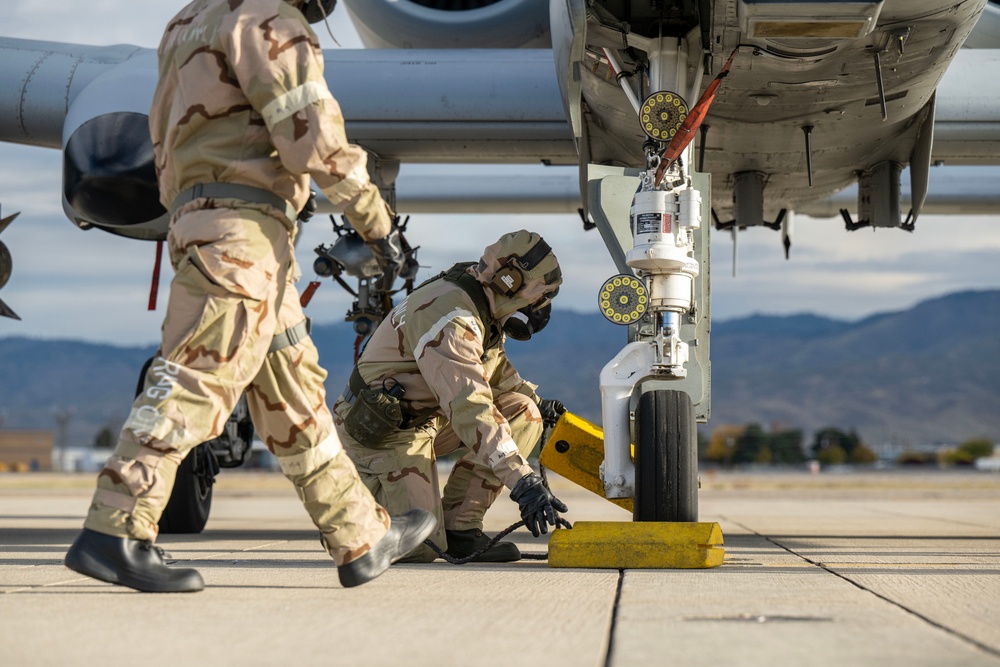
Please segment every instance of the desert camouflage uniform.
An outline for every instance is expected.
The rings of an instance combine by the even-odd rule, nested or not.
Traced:
[[[493,318],[485,323],[469,295],[456,284],[440,278],[424,284],[397,305],[368,341],[357,367],[365,383],[378,388],[391,378],[404,388],[404,407],[415,416],[434,410],[431,419],[396,430],[375,447],[365,447],[347,433],[343,424],[350,405],[343,394],[334,405],[337,429],[346,449],[375,499],[393,513],[419,508],[434,512],[439,527],[431,539],[440,549],[447,549],[445,530],[482,529],[484,514],[505,487],[510,488],[532,471],[525,459],[542,434],[543,426],[534,385],[522,379],[507,358],[499,322],[510,313],[534,303],[562,283],[556,258],[550,254],[532,271],[522,288],[513,298],[506,298],[483,286]],[[499,242],[488,247],[479,265],[467,269],[484,286],[510,254],[506,243]],[[468,449],[449,475],[442,499],[435,464],[435,457],[455,451],[462,444]],[[519,244],[529,248],[541,237],[522,230],[515,235]],[[408,555],[407,560],[433,560],[435,553],[425,547]],[[496,344],[489,345],[491,330]]]
[[[305,320],[294,283],[298,277],[293,248],[295,222],[270,205],[238,199],[195,199],[177,209],[167,241],[175,273],[162,332],[162,343],[122,431],[117,448],[101,472],[85,527],[112,536],[153,540],[180,462],[193,447],[220,434],[241,393],[246,390],[253,423],[297,491],[338,566],[362,555],[384,535],[391,520],[360,481],[351,460],[344,454],[325,400],[325,371],[319,366],[316,348],[300,328]],[[195,0],[169,24],[160,47],[160,78],[150,118],[162,204],[169,208],[179,192],[199,183],[233,183],[260,188],[279,195],[297,210],[306,203],[310,175],[331,200],[342,203],[349,220],[365,238],[379,238],[388,232],[390,212],[366,174],[366,153],[346,141],[340,110],[324,83],[322,58],[315,35],[293,3],[282,0]],[[275,336],[291,330],[303,334],[283,340]]]

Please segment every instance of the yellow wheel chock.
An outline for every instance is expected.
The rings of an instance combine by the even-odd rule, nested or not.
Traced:
[[[657,569],[689,569],[718,567],[724,560],[723,535],[718,523],[576,521],[572,530],[556,530],[549,541],[549,567],[628,569],[634,568]],[[604,487],[599,475],[599,468],[604,459],[603,431],[599,427],[568,412],[560,418],[542,452],[540,463],[548,469],[604,498]],[[613,503],[632,511],[632,499],[608,499]]]

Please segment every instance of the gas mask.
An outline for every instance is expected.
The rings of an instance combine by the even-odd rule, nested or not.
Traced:
[[[324,20],[333,12],[336,5],[336,0],[307,0],[301,10],[308,23],[314,24]]]
[[[542,330],[549,322],[551,311],[551,300],[546,300],[545,304],[537,308],[533,305],[522,308],[509,315],[503,323],[503,330],[507,336],[518,341],[527,341],[536,333]]]

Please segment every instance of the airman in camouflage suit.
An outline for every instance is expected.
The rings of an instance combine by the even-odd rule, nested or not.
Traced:
[[[193,447],[218,435],[245,389],[254,426],[293,484],[334,560],[344,586],[365,583],[424,540],[435,523],[427,512],[391,518],[362,484],[350,459],[345,455],[325,401],[324,378],[294,284],[298,277],[293,248],[296,212],[308,201],[310,176],[331,200],[342,205],[350,222],[364,239],[378,243],[391,232],[390,211],[368,176],[365,151],[347,142],[340,110],[325,83],[319,42],[302,14],[311,0],[194,0],[169,23],[159,49],[160,73],[149,118],[162,204],[174,212],[168,242],[175,274],[162,331],[162,342],[124,426],[116,450],[102,469],[83,532],[67,555],[67,566],[90,576],[145,591],[199,591],[204,584],[196,570],[165,567],[153,542],[180,463]]]
[[[521,379],[504,352],[505,331],[512,333],[514,320],[546,307],[562,280],[557,260],[541,236],[523,230],[506,235],[486,249],[478,264],[458,265],[441,277],[425,282],[394,308],[368,341],[355,369],[366,388],[391,388],[398,384],[403,391],[404,424],[376,442],[360,442],[349,413],[359,401],[359,380],[354,379],[334,407],[338,432],[361,477],[378,501],[393,512],[422,508],[435,512],[439,527],[431,540],[452,556],[466,556],[489,541],[481,534],[484,514],[505,487],[514,490],[511,497],[519,502],[523,517],[536,535],[555,522],[553,508],[563,511],[567,508],[549,493],[525,460],[543,432],[543,421],[534,385]],[[463,446],[467,451],[455,466],[441,496],[434,459]],[[521,556],[513,543],[500,543],[484,554],[482,560],[516,560]],[[415,551],[408,559],[427,561],[437,557],[430,548]]]

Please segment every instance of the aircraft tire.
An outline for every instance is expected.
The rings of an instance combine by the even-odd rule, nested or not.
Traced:
[[[164,534],[177,534],[202,533],[209,517],[213,493],[213,487],[197,469],[207,464],[205,457],[211,456],[207,444],[201,444],[191,450],[179,466],[170,498],[159,521],[159,533]]]
[[[635,412],[635,465],[636,473],[633,521],[694,522],[698,521],[697,432],[693,405],[688,394],[674,390],[655,390],[642,394]]]
[[[211,456],[205,443],[192,449],[178,467],[173,489],[158,523],[160,534],[176,534],[199,533],[204,529],[209,516],[212,497],[212,484],[206,481],[205,475],[197,474],[198,467],[208,465],[207,457]],[[151,356],[145,363],[140,372],[135,393],[136,397],[143,389],[145,376],[154,360]]]

